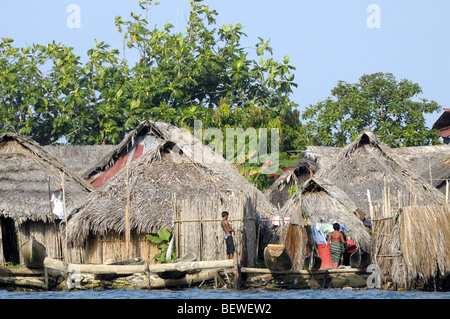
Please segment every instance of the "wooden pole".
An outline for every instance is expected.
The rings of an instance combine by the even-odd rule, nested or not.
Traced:
[[[373,210],[372,202],[371,201],[371,197],[369,189],[367,189],[367,194],[369,205],[369,210],[370,218],[373,219],[374,219]]]
[[[175,241],[174,244],[176,256],[178,258],[180,258],[180,251],[179,253],[180,246],[179,241],[180,243],[180,239],[179,232],[180,234],[179,227],[179,223],[178,218],[179,220],[177,209],[176,199],[176,195],[174,192],[172,195],[172,211],[174,218],[173,236]]]
[[[448,204],[449,188],[449,182],[450,181],[446,180],[446,190],[445,195],[446,201],[446,205]]]
[[[61,187],[63,195],[63,205],[65,224],[65,244],[64,265],[64,277],[66,283],[67,281],[67,266],[69,262],[69,254],[70,256],[68,249],[68,229],[67,214],[65,196],[65,171],[60,171],[61,181]],[[66,292],[68,289],[67,284],[66,286]]]
[[[65,173],[63,170],[62,174],[60,171],[61,179],[61,185],[63,197],[63,202],[64,216],[66,228],[65,235],[65,246],[66,250],[65,255],[66,255],[64,259],[68,262],[69,262],[68,243],[68,233],[67,214],[66,208],[65,191]]]
[[[131,258],[130,253],[130,197],[129,176],[129,165],[127,161],[126,172],[126,199],[125,220],[125,251],[126,249],[125,255],[125,259],[127,259]]]

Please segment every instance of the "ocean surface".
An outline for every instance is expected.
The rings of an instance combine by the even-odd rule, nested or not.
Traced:
[[[307,290],[279,290],[257,289],[235,290],[221,290],[192,288],[184,290],[128,290],[124,289],[112,290],[101,290],[58,292],[53,291],[39,292],[12,292],[4,290],[0,290],[0,300],[13,299],[172,299],[232,299],[237,300],[254,299],[270,299],[274,300],[281,299],[382,299],[450,299],[450,292],[429,292],[407,291],[387,291],[375,289],[363,290],[341,289]]]

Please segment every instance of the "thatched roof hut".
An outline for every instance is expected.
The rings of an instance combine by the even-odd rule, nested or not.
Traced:
[[[166,140],[170,139],[170,135],[174,131],[171,126],[165,123],[158,123],[144,120],[133,130],[127,134],[123,140],[109,152],[85,171],[81,176],[89,181],[93,186],[98,187],[105,183],[117,173],[126,166],[127,163],[131,163],[144,153]]]
[[[432,290],[439,289],[449,289],[450,261],[450,210],[449,205],[430,205],[426,206],[414,206],[404,207],[397,217],[394,210],[392,218],[386,217],[381,217],[374,231],[384,233],[378,237],[376,256],[376,264],[380,267],[382,283],[392,282],[395,288]],[[391,233],[385,234],[388,228],[392,228]]]
[[[310,159],[306,158],[302,158],[297,161],[294,166],[290,168],[273,183],[264,193],[275,207],[283,207],[286,202],[289,198],[289,189],[297,183],[299,185],[303,184],[305,181],[312,177],[311,174],[313,174],[317,171],[319,167],[317,163]]]
[[[142,256],[149,247],[143,247],[146,234],[155,234],[163,227],[171,231],[180,231],[179,238],[175,239],[179,248],[176,252],[182,255],[189,249],[195,250],[196,257],[208,260],[225,256],[223,250],[223,232],[220,228],[221,210],[230,211],[230,219],[243,225],[249,221],[254,224],[244,227],[244,237],[248,240],[255,236],[255,213],[264,216],[276,215],[276,210],[260,191],[239,174],[238,170],[210,148],[204,145],[191,134],[166,123],[145,122],[152,131],[158,130],[158,139],[165,139],[120,170],[103,185],[87,197],[85,202],[73,210],[69,218],[68,229],[69,241],[77,247],[86,247],[87,259],[81,262],[101,262],[112,258],[103,245],[101,257],[97,257],[99,253],[98,247],[101,237],[102,245],[107,242],[106,237],[117,245],[121,236],[125,234],[127,222],[125,215],[128,198],[130,215],[129,227],[135,241],[133,254],[139,254],[146,259],[152,256]],[[183,231],[183,227],[194,224],[201,226],[198,231]],[[109,162],[106,158],[93,171],[107,167],[113,160],[112,156]],[[124,248],[116,246],[116,250],[124,258]],[[208,243],[199,248],[198,241]],[[125,143],[121,143],[118,148],[125,148]],[[122,153],[118,149],[112,155]],[[131,142],[130,134],[125,140]],[[189,239],[193,232],[196,238]]]
[[[285,241],[297,268],[302,267],[304,258],[311,253],[313,241],[311,237],[311,229],[307,225],[306,220],[301,216],[304,214],[310,226],[314,226],[318,223],[323,224],[328,224],[334,221],[345,224],[351,231],[343,230],[348,239],[352,239],[359,248],[365,251],[370,251],[371,239],[363,223],[355,213],[357,206],[343,191],[325,179],[319,178],[313,178],[306,181],[296,193],[286,202],[281,211],[284,217],[290,217],[290,224],[287,232]]]
[[[450,145],[445,144],[443,145],[436,145],[418,146],[394,148],[389,148],[392,153],[401,158],[412,172],[421,177],[426,181],[445,194],[446,192],[446,181],[450,179]],[[308,146],[305,152],[305,156],[317,163],[319,167],[323,168],[334,163],[336,157],[342,150],[342,148],[336,147]]]
[[[383,193],[383,189],[387,185],[394,194],[401,194],[402,197],[407,197],[411,203],[415,203],[419,205],[428,204],[445,204],[445,196],[421,177],[412,172],[405,161],[380,140],[373,132],[367,131],[361,134],[353,142],[342,149],[339,154],[333,157],[333,163],[322,169],[315,176],[325,178],[345,192],[368,217],[370,209],[368,197],[368,190],[370,194],[372,205],[381,204]]]
[[[55,217],[52,213],[53,206],[50,200],[51,193],[59,193],[62,180],[60,172],[64,172],[66,205],[68,210],[83,200],[93,187],[87,183],[78,175],[69,169],[58,159],[29,138],[13,133],[5,133],[0,136],[0,221],[2,227],[3,249],[20,252],[20,246],[33,235],[39,241],[46,246],[48,255],[56,258],[57,250],[57,228],[55,224]],[[13,241],[16,236],[19,246]],[[4,251],[1,258],[8,252]],[[4,244],[8,239],[8,245]]]

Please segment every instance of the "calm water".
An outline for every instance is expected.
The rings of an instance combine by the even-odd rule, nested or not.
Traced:
[[[232,290],[224,290],[202,289],[193,288],[185,290],[155,290],[151,291],[139,290],[127,290],[123,289],[115,290],[87,291],[55,292],[10,292],[3,290],[0,291],[0,299],[4,300],[7,299],[243,299],[320,299],[450,299],[450,292],[417,292],[413,291],[403,292],[384,291],[375,289],[367,290],[334,289],[320,290],[280,290],[250,289],[238,291]]]

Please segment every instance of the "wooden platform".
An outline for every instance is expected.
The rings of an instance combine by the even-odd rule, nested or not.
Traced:
[[[303,270],[272,271],[265,268],[251,268],[241,267],[241,273],[244,274],[245,286],[249,288],[261,287],[272,288],[297,289],[310,289],[333,288],[365,288],[367,285],[367,278],[371,275],[365,269],[347,268],[335,269],[317,270],[313,271]]]
[[[152,265],[87,265],[65,264],[61,261],[46,258],[44,262],[45,269],[16,268],[12,269],[0,268],[0,286],[18,290],[65,290],[78,289],[82,290],[99,289],[152,289],[203,286],[208,286],[218,288],[234,288],[236,273],[239,272],[240,288],[254,288],[258,287],[288,289],[311,289],[334,288],[363,288],[367,286],[367,279],[370,274],[361,269],[349,268],[310,271],[304,270],[282,270],[272,271],[266,268],[253,268],[243,267],[237,268],[233,260],[186,262]],[[182,278],[174,279],[164,279],[158,276],[157,272],[174,271],[187,272]]]
[[[5,287],[10,289],[19,290],[35,289],[44,290],[47,288],[45,280],[44,269],[15,268],[0,268],[0,286]]]

